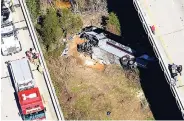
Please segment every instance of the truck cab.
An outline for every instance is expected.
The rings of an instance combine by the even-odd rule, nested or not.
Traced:
[[[19,102],[21,109],[21,115],[23,120],[27,121],[40,120],[45,120],[46,118],[45,110],[46,112],[46,110],[43,104],[41,96],[38,88],[36,87],[28,90],[25,90],[18,92],[18,96]]]
[[[16,37],[15,28],[13,24],[11,23],[5,25],[1,25],[1,51],[3,56],[7,56],[10,55],[20,52],[22,50],[20,42]]]
[[[30,64],[27,58],[24,58],[16,60],[10,62],[9,65],[12,77],[14,82],[15,89],[18,93],[20,91],[29,89],[34,87],[35,85],[35,81],[33,77],[32,70],[31,72]]]

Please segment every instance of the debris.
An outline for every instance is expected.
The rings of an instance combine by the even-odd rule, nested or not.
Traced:
[[[68,56],[68,49],[69,51],[68,43],[62,53],[62,56]]]
[[[107,111],[107,115],[110,115],[112,113],[109,111]]]
[[[129,47],[117,42],[108,36],[107,35],[103,30],[92,26],[92,27],[85,29],[84,30],[81,34],[80,36],[81,38],[85,38],[87,41],[81,44],[78,44],[77,47],[77,51],[81,53],[87,54],[88,55],[92,57],[90,58],[101,60],[105,60],[103,61],[107,63],[105,64],[118,64],[124,67],[126,67],[130,69],[134,69],[138,66],[143,68],[147,68],[148,62],[148,61],[152,60],[152,58],[145,54],[139,57],[136,57],[136,51]],[[127,58],[126,59],[124,62],[123,58]],[[103,32],[98,32],[98,31],[102,31]],[[110,34],[109,32],[108,34]]]
[[[87,60],[85,61],[85,65],[90,66],[95,65],[95,63],[93,61]]]

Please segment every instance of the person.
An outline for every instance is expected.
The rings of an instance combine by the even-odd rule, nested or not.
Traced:
[[[43,73],[43,68],[39,65],[37,65],[37,70],[41,73]]]
[[[36,52],[34,48],[30,48],[30,51],[33,55],[33,53],[37,53]]]
[[[169,68],[172,78],[176,78],[174,77],[178,76],[178,72],[181,76],[182,69],[182,65],[177,65],[173,63],[172,65],[169,65]]]
[[[34,60],[33,61],[37,59],[38,59],[39,55],[40,54],[36,52],[35,49],[31,48],[30,47],[30,51],[32,56],[30,57]]]
[[[33,59],[37,59],[38,58],[36,53],[32,53],[32,57]]]
[[[30,48],[30,52],[34,51],[33,50],[33,48]]]
[[[171,67],[171,72],[173,73],[177,73],[177,65],[176,65],[173,63]]]
[[[26,55],[31,62],[33,61],[32,56],[32,55],[31,51],[26,51]]]
[[[178,74],[179,72],[181,77],[182,68],[182,65],[178,65],[180,66],[177,66],[177,67]]]

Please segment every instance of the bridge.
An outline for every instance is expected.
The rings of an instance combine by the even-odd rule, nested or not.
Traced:
[[[182,114],[182,115],[184,119],[184,74],[177,76],[177,80],[178,80],[174,86],[173,83],[173,78],[172,78],[169,70],[168,65],[174,63],[178,65],[182,65],[184,68],[184,1],[182,0],[133,0],[133,3],[138,13],[139,17],[148,36],[150,42],[157,57],[159,61],[159,63],[167,81],[176,100],[176,102]],[[155,33],[151,28],[153,25],[155,28]]]

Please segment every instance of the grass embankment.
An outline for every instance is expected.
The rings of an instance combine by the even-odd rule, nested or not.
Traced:
[[[115,65],[107,66],[106,65],[105,70],[101,71],[96,68],[90,68],[83,65],[83,60],[81,60],[76,51],[76,44],[74,44],[74,48],[75,56],[74,54],[66,59],[67,58],[57,57],[60,56],[64,46],[58,47],[51,51],[46,52],[47,55],[45,55],[48,67],[61,107],[64,114],[65,119],[71,120],[84,119],[82,120],[89,119],[97,120],[104,119],[102,120],[111,119],[115,120],[138,119],[150,119],[153,117],[150,111],[144,96],[138,96],[138,92],[142,92],[139,83],[139,79],[138,74],[130,74],[127,79],[127,72],[123,71],[121,67]],[[62,35],[67,35],[69,31],[71,34],[76,33],[82,25],[79,19],[79,22],[76,21],[77,16],[70,12],[72,11],[64,10],[62,14],[62,19],[60,18],[59,24],[56,20],[55,28],[59,28],[58,24],[62,30],[64,30]],[[53,24],[49,25],[51,26],[46,26],[41,33],[43,41],[41,44],[50,46],[53,42],[52,39],[56,42],[55,38],[56,38],[55,32],[51,32],[48,30],[57,30],[53,28]],[[108,21],[107,29],[119,35],[121,33],[119,24],[117,20],[117,17],[112,14],[112,16]],[[39,7],[36,0],[33,1],[29,0],[27,2],[28,6],[31,10],[31,14],[34,14],[33,19],[37,18],[40,13],[38,10]],[[55,14],[45,14],[46,17],[43,22],[44,26],[45,24],[53,22],[51,15],[57,20],[58,19]],[[46,33],[44,38],[43,34],[47,29],[50,34]],[[111,115],[107,115],[107,111],[111,111]],[[90,17],[84,17],[88,19]],[[70,23],[67,23],[69,19]],[[71,19],[72,21],[73,24],[71,24]],[[45,41],[48,39],[50,41]],[[55,44],[57,45],[61,43]],[[53,36],[52,38],[51,33]]]
[[[143,101],[146,102],[145,98],[141,99],[138,97],[138,92],[140,92],[140,88],[135,81],[137,77],[132,75],[131,80],[127,79],[124,72],[121,67],[113,65],[111,66],[107,66],[104,71],[95,70],[91,68],[87,68],[81,65],[77,65],[79,61],[72,57],[70,57],[67,59],[60,58],[56,59],[49,58],[47,61],[48,66],[57,94],[60,103],[66,119],[70,120],[75,119],[94,119],[98,120],[103,119],[103,120],[110,119],[116,120],[129,119],[148,119],[148,117],[152,117],[152,115],[147,104],[141,103],[141,100]],[[107,115],[107,111],[110,111],[111,113],[108,117]]]

